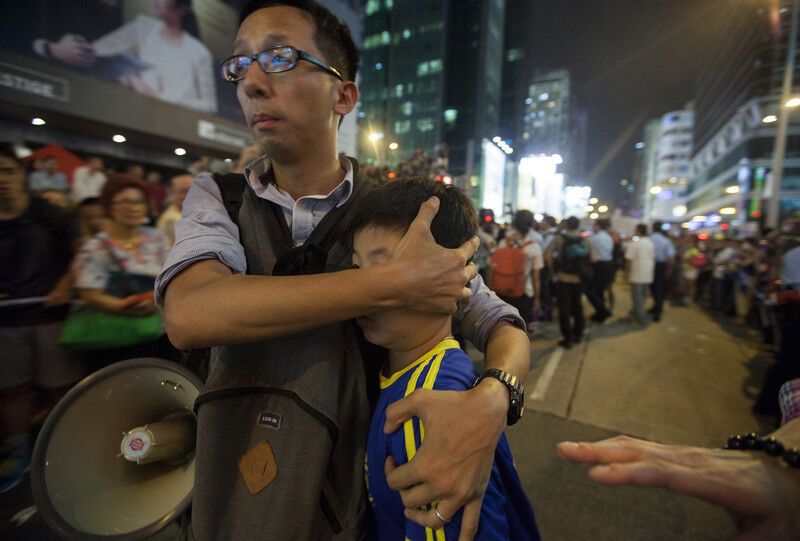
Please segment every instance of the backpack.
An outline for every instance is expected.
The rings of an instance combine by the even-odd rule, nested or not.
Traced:
[[[566,274],[571,274],[580,276],[583,281],[590,278],[591,269],[589,265],[589,248],[582,237],[575,237],[564,235],[562,244],[559,255],[559,271]]]
[[[527,277],[525,266],[528,257],[523,248],[535,242],[530,240],[520,245],[518,244],[498,248],[491,254],[490,259],[491,274],[489,287],[497,294],[512,298],[524,296]]]

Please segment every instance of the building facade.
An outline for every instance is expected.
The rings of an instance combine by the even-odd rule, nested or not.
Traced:
[[[571,80],[568,70],[556,70],[537,74],[528,87],[528,93],[525,103],[524,128],[521,147],[524,155],[561,155],[567,165],[569,163],[571,134]]]
[[[410,158],[418,149],[431,154],[437,153],[447,145],[451,175],[466,187],[471,187],[480,165],[482,139],[494,137],[499,121],[500,110],[505,0],[368,0],[365,4],[363,24],[363,67],[361,85],[359,156],[368,163],[390,164]]]
[[[692,168],[686,201],[685,225],[693,229],[702,225],[728,223],[745,230],[756,230],[764,219],[765,200],[772,195],[770,181],[778,114],[790,114],[783,175],[782,192],[778,195],[782,217],[800,212],[800,124],[797,113],[783,107],[779,104],[786,63],[791,16],[791,1],[781,0],[768,4],[757,2],[731,2],[731,10],[725,10],[727,40],[719,45],[712,63],[700,79],[695,100],[696,106]],[[800,77],[795,69],[793,87],[797,90]]]

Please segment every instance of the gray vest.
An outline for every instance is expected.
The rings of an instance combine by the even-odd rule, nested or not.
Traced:
[[[362,356],[353,322],[342,322],[290,336],[249,344],[213,348],[206,386],[197,403],[198,425],[196,455],[196,476],[193,499],[191,537],[200,540],[296,539],[300,540],[359,539],[364,534],[367,511],[366,489],[363,470],[370,413]],[[248,275],[271,275],[277,259],[265,218],[271,204],[257,197],[247,185],[239,217],[241,240],[247,257]],[[242,464],[242,457],[265,441],[272,450],[278,475],[255,495],[240,470],[254,467],[250,463]],[[350,252],[337,242],[329,252],[326,273],[352,267]]]

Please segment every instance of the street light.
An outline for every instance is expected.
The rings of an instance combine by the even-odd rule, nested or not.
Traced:
[[[737,212],[736,208],[732,207],[725,207],[727,208],[723,208],[719,211],[721,215],[733,215]]]
[[[778,117],[775,115],[766,115],[762,120],[763,123],[768,124],[774,123],[778,121]]]
[[[593,198],[589,199],[589,204],[594,205],[598,203],[599,201],[600,200],[596,197],[591,197]]]
[[[788,108],[792,109],[795,108],[800,107],[800,97],[794,97],[785,102],[785,107]]]
[[[725,192],[728,194],[738,194],[740,191],[740,187],[736,185],[726,187]]]
[[[599,218],[599,214],[597,213],[593,213],[589,215],[590,219],[595,220]]]
[[[609,208],[609,207],[605,205],[601,205],[598,209],[598,210],[600,213],[604,213],[608,212]]]
[[[650,193],[653,195],[657,195],[661,193],[662,192],[662,188],[659,186],[654,186],[650,189]]]
[[[392,143],[390,143],[388,147],[391,150],[397,150],[399,147],[398,143],[394,142]]]
[[[45,120],[41,119],[43,118],[36,117],[32,119],[31,124],[35,126],[41,126],[46,124]]]
[[[375,141],[381,140],[384,138],[384,134],[380,132],[372,132],[374,133],[370,133],[368,137],[369,137],[370,141],[377,142]]]

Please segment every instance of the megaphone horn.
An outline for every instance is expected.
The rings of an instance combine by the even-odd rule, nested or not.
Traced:
[[[194,477],[194,459],[195,421],[192,409],[202,384],[192,373],[176,363],[159,359],[134,359],[110,365],[88,376],[69,391],[53,410],[45,422],[35,444],[31,468],[31,480],[34,499],[47,525],[61,537],[69,539],[146,539],[165,528],[190,506]]]

